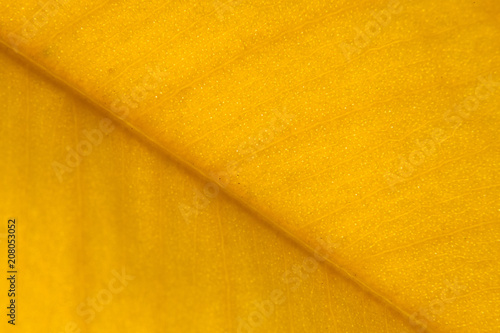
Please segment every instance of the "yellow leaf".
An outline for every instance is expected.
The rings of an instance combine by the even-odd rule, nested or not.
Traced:
[[[497,332],[500,327],[500,296],[499,155],[498,136],[500,96],[500,4],[495,0],[465,1],[372,1],[361,3],[318,1],[100,1],[31,0],[20,3],[3,2],[0,17],[0,107],[2,111],[1,241],[6,278],[2,285],[3,325],[10,331],[48,332]],[[15,230],[15,251],[8,252],[7,244]],[[9,269],[8,254],[16,256]]]

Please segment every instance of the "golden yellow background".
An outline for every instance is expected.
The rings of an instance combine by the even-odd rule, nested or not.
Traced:
[[[423,332],[497,332],[500,328],[499,124],[500,90],[500,2],[494,0],[308,1],[112,1],[31,0],[20,2],[0,1],[0,90],[1,134],[0,198],[1,234],[5,235],[8,218],[15,217],[18,225],[17,326],[6,324],[7,282],[2,278],[2,332],[297,332]],[[98,129],[102,136],[75,168],[67,166],[68,151],[74,151]],[[82,314],[91,298],[112,296],[93,316]],[[265,314],[258,307],[277,296],[281,299]],[[7,262],[5,238],[0,238],[2,266]],[[115,275],[125,272],[130,276],[121,289]],[[463,106],[472,98],[477,102],[469,113]],[[379,23],[381,13],[391,13],[385,23]],[[67,165],[62,174],[53,165]]]

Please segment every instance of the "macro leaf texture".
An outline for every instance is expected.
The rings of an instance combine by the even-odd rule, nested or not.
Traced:
[[[0,195],[2,267],[7,267],[8,218],[16,218],[17,264],[15,326],[8,322],[9,280],[1,279],[2,332],[11,332],[395,332],[500,332],[500,147],[497,139],[500,122],[500,2],[496,0],[281,1],[215,0],[138,1],[1,0],[0,29],[1,190]]]

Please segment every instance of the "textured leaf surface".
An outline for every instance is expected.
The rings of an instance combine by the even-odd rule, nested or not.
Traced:
[[[363,3],[335,1],[212,2],[174,1],[75,2],[62,1],[6,3],[0,16],[2,140],[1,216],[5,220],[15,216],[19,224],[19,301],[17,330],[29,332],[111,332],[115,331],[222,332],[420,332],[496,332],[500,327],[500,294],[499,157],[498,135],[500,96],[500,7],[497,1],[372,1]],[[126,271],[130,277],[120,289],[118,276]]]

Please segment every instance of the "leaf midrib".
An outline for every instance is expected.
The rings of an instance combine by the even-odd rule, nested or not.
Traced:
[[[41,64],[33,60],[21,51],[17,51],[8,44],[4,40],[0,39],[0,44],[13,53],[17,54],[17,57],[31,65],[32,69],[38,70],[43,76],[56,82],[66,88],[68,91],[85,100],[115,121],[132,130],[135,134],[140,136],[148,141],[165,155],[179,163],[184,167],[201,177],[204,181],[216,183],[221,191],[236,203],[255,217],[267,223],[311,254],[321,257],[339,274],[360,288],[366,293],[373,297],[380,300],[388,307],[396,311],[403,319],[410,318],[410,312],[402,305],[398,304],[386,295],[379,292],[364,281],[359,278],[351,271],[343,267],[330,256],[326,256],[320,253],[291,230],[287,229],[284,225],[276,221],[271,217],[262,212],[236,192],[223,185],[218,179],[214,179],[208,175],[205,171],[176,153],[142,130],[126,119],[118,117],[111,109],[97,99],[90,96],[73,84]],[[436,332],[435,330],[428,327],[426,332]]]

